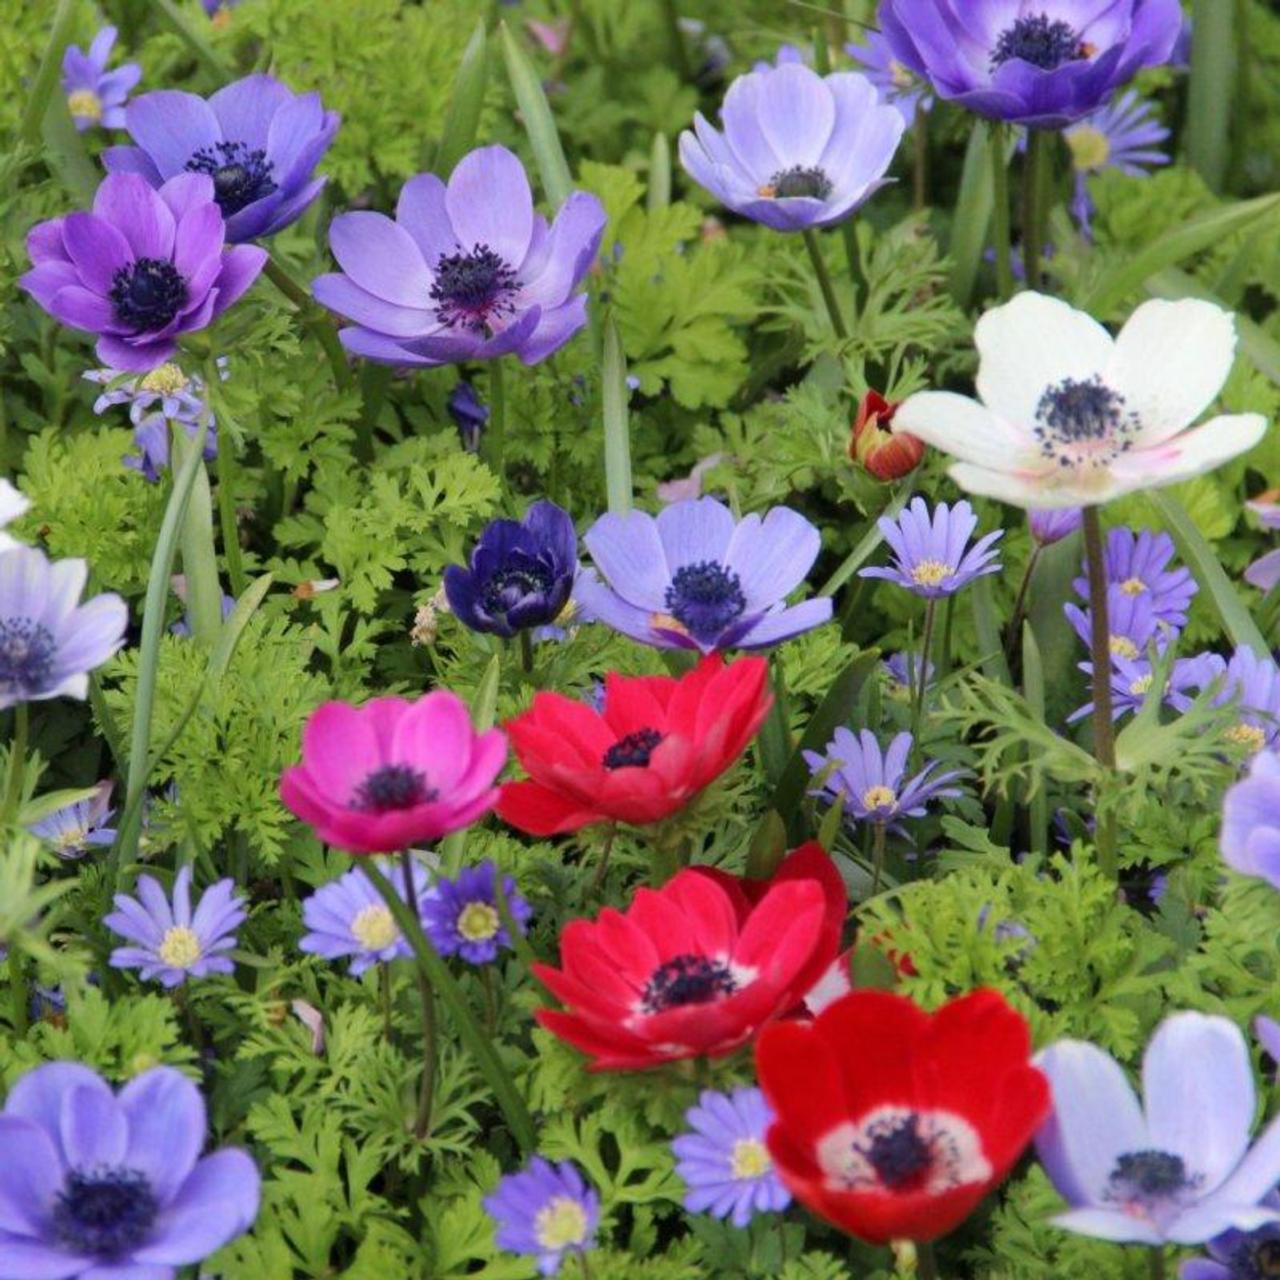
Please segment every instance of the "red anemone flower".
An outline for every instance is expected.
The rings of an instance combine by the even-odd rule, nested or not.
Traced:
[[[592,823],[614,820],[639,825],[657,822],[677,811],[728,768],[745,749],[763,721],[772,700],[766,686],[766,660],[746,657],[727,665],[712,655],[682,678],[660,677],[627,678],[612,672],[605,679],[604,712],[554,692],[537,693],[530,709],[504,726],[529,780],[506,784],[496,810],[502,818],[518,829],[536,837],[570,832]]]
[[[837,1001],[811,1022],[778,1023],[764,1030],[755,1053],[760,1084],[776,1116],[766,1142],[783,1183],[813,1212],[867,1242],[881,1244],[901,1238],[924,1243],[952,1231],[1007,1174],[1051,1108],[1050,1088],[1044,1075],[1031,1064],[1027,1022],[995,991],[981,990],[952,1001],[930,1016],[904,996],[862,989]]]
[[[788,1012],[800,1002],[808,973],[830,961],[832,953],[826,931],[827,904],[821,884],[813,878],[789,878],[776,883],[740,917],[741,904],[711,876],[687,868],[658,890],[640,888],[625,912],[605,908],[595,921],[571,920],[560,934],[561,969],[534,964],[534,975],[566,1006],[565,1010],[540,1009],[536,1016],[544,1027],[592,1057],[591,1070],[640,1069],[683,1058],[724,1056],[748,1042],[768,1020]]]

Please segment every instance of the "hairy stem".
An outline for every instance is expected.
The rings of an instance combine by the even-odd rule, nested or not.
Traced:
[[[803,239],[836,336],[842,342],[847,340],[849,335],[846,323],[840,307],[831,276],[823,255],[817,234],[812,228],[803,230]]]

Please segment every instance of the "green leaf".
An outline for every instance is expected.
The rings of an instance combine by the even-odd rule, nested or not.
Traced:
[[[19,127],[19,137],[30,147],[34,148],[40,143],[42,126],[57,86],[63,52],[68,42],[77,7],[73,0],[59,0],[50,32],[49,39],[42,56]]]
[[[1040,652],[1031,622],[1023,623],[1023,679],[1024,695],[1031,711],[1043,721],[1046,713],[1044,675]],[[1042,855],[1048,852],[1048,798],[1044,788],[1039,788],[1029,801],[1029,841],[1031,852]]]
[[[185,605],[194,638],[203,645],[212,645],[222,626],[221,591],[214,540],[211,492],[207,469],[202,459],[198,458],[196,472],[184,516],[181,535],[181,554],[185,588]],[[181,466],[191,446],[184,430],[174,425],[171,446],[176,466]]]
[[[43,118],[42,127],[45,160],[67,190],[77,201],[86,205],[91,204],[101,176],[88,154],[83,138],[76,129],[65,101],[56,100],[51,102]]]
[[[540,80],[512,31],[504,21],[500,26],[504,54],[509,80],[532,148],[546,198],[553,209],[559,209],[572,190],[572,180],[554,119]]]
[[[949,255],[951,260],[950,291],[956,302],[963,307],[969,305],[983,258],[992,211],[991,152],[988,129],[984,121],[978,119],[972,127],[962,169],[960,185],[952,221]]]
[[[626,360],[615,320],[610,314],[604,322],[602,381],[603,428],[604,434],[604,461],[608,509],[612,514],[625,515],[631,510],[633,487],[632,479]]]
[[[480,19],[464,50],[459,65],[441,139],[430,167],[431,171],[443,177],[448,175],[460,159],[473,147],[482,111],[488,80],[488,48],[485,21]]]
[[[787,834],[786,827],[779,813],[773,808],[767,810],[753,836],[746,859],[746,875],[751,878],[763,879],[772,875],[781,861],[787,849]]]
[[[235,78],[235,70],[194,26],[172,0],[152,0],[153,6],[163,20],[178,36],[196,58],[222,82],[227,82]]]
[[[1187,114],[1186,150],[1188,160],[1212,190],[1221,191],[1230,158],[1231,117],[1236,83],[1234,20],[1236,6],[1233,0],[1192,0],[1192,22],[1193,32]]]
[[[651,212],[668,207],[671,201],[671,166],[670,147],[666,134],[659,131],[655,133],[650,154],[647,191],[647,208]]]

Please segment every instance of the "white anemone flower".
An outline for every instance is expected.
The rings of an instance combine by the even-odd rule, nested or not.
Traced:
[[[15,539],[3,530],[5,526],[25,513],[30,508],[30,501],[6,479],[0,478],[0,553],[19,545]]]
[[[974,330],[980,361],[976,382],[978,400],[947,392],[921,392],[905,400],[894,417],[894,432],[907,432],[956,457],[949,474],[962,489],[1030,509],[1098,505],[1126,493],[1176,483],[1207,472],[1256,445],[1268,427],[1259,414],[1223,415],[1192,427],[1218,395],[1231,370],[1236,346],[1235,320],[1229,312],[1202,300],[1149,301],[1138,308],[1115,339],[1093,318],[1061,301],[1035,292],[1026,292],[984,314]]]

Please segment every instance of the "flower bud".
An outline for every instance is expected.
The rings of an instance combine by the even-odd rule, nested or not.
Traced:
[[[898,402],[890,403],[875,390],[868,390],[859,405],[849,444],[849,456],[864,467],[869,474],[882,481],[896,480],[906,476],[919,465],[925,450],[924,442],[908,433],[893,434],[889,429],[898,407]]]

